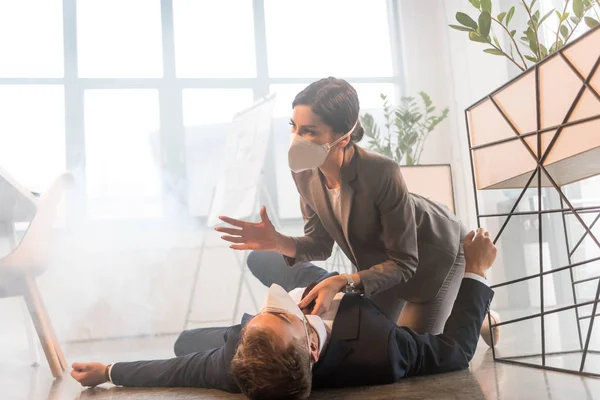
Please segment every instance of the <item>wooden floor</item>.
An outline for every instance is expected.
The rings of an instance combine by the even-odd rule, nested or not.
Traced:
[[[383,399],[400,398],[405,400],[442,399],[498,399],[515,400],[524,399],[547,400],[567,399],[571,400],[600,399],[600,379],[584,378],[573,375],[497,363],[493,362],[490,350],[482,344],[478,349],[470,370],[434,376],[414,378],[393,385],[314,392],[311,398],[320,399]],[[13,354],[5,351],[8,346],[3,345],[0,361],[0,400],[24,399],[28,400],[121,399],[237,399],[244,397],[212,390],[192,389],[131,389],[105,385],[92,389],[83,388],[69,376],[59,380],[53,380],[46,364],[34,368],[29,365],[27,353],[20,350]],[[65,345],[64,349],[69,362],[93,360],[107,362],[171,357],[174,336],[164,337],[116,340]]]

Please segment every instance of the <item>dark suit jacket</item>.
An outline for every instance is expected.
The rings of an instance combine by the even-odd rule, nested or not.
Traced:
[[[399,285],[394,289],[403,299],[413,302],[427,302],[436,296],[456,259],[462,235],[460,221],[447,207],[414,194],[409,193],[397,163],[381,155],[350,144],[346,149],[341,174],[341,225],[337,220],[329,203],[321,174],[318,169],[292,174],[301,198],[301,208],[305,224],[304,236],[293,238],[296,243],[297,253],[295,258],[286,258],[286,263],[290,266],[302,261],[326,260],[330,255],[334,241],[338,244],[348,258],[358,269],[365,295],[369,297]]]
[[[463,279],[452,313],[447,322],[443,333],[439,335],[418,334],[407,328],[399,327],[385,317],[369,299],[356,295],[347,295],[343,297],[333,325],[330,341],[313,370],[313,387],[318,388],[394,383],[404,377],[445,372],[467,368],[475,351],[485,313],[493,296],[492,289],[475,280]],[[242,325],[237,325],[228,329],[225,335],[225,345],[215,349],[165,360],[116,363],[112,369],[112,380],[116,385],[154,387],[168,386],[213,388],[231,392],[239,392],[239,388],[228,371],[239,341]]]

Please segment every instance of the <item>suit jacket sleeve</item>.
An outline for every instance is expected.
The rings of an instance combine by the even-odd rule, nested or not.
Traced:
[[[239,336],[230,331],[236,330],[239,335],[239,326],[230,328],[226,335],[226,340],[231,333],[237,337],[232,338],[222,347],[165,360],[126,362],[114,363],[111,372],[112,381],[116,385],[138,387],[188,387],[211,388],[237,393],[241,391],[229,373],[230,366],[236,349]]]
[[[301,209],[304,221],[304,237],[292,237],[296,244],[296,258],[284,257],[287,265],[292,266],[298,262],[327,260],[331,254],[334,241],[324,227],[315,211],[309,206],[305,200],[301,198]]]
[[[383,171],[378,174],[381,178],[377,184],[375,201],[381,215],[382,235],[386,252],[389,259],[379,264],[374,265],[367,269],[359,272],[365,296],[371,296],[397,285],[411,278],[414,274],[419,261],[418,256],[417,229],[414,206],[398,165],[394,163],[389,163],[383,166]]]
[[[463,279],[460,289],[451,314],[445,326],[443,333],[438,335],[426,334],[420,335],[407,328],[398,327],[394,333],[393,338],[397,353],[404,355],[398,359],[408,361],[407,365],[403,366],[408,376],[448,372],[468,368],[477,346],[481,326],[493,296],[493,291],[486,285],[473,279]]]

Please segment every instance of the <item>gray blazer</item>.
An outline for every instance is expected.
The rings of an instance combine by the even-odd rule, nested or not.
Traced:
[[[298,262],[326,260],[331,254],[334,241],[338,244],[347,257],[357,268],[363,284],[365,295],[370,297],[396,286],[400,298],[413,302],[427,302],[436,296],[456,259],[461,239],[461,223],[447,207],[414,194],[409,193],[400,171],[399,165],[392,160],[351,143],[346,149],[341,174],[342,225],[337,222],[328,200],[324,181],[318,169],[292,174],[301,198],[301,207],[305,225],[304,230],[305,236],[293,238],[297,247],[296,259],[286,257],[286,263],[290,266]]]

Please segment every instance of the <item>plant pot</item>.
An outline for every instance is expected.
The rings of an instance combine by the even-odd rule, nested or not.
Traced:
[[[455,202],[453,188],[452,173],[450,164],[430,164],[428,165],[401,166],[401,171],[409,191],[410,192],[438,202],[448,207],[455,214]]]

